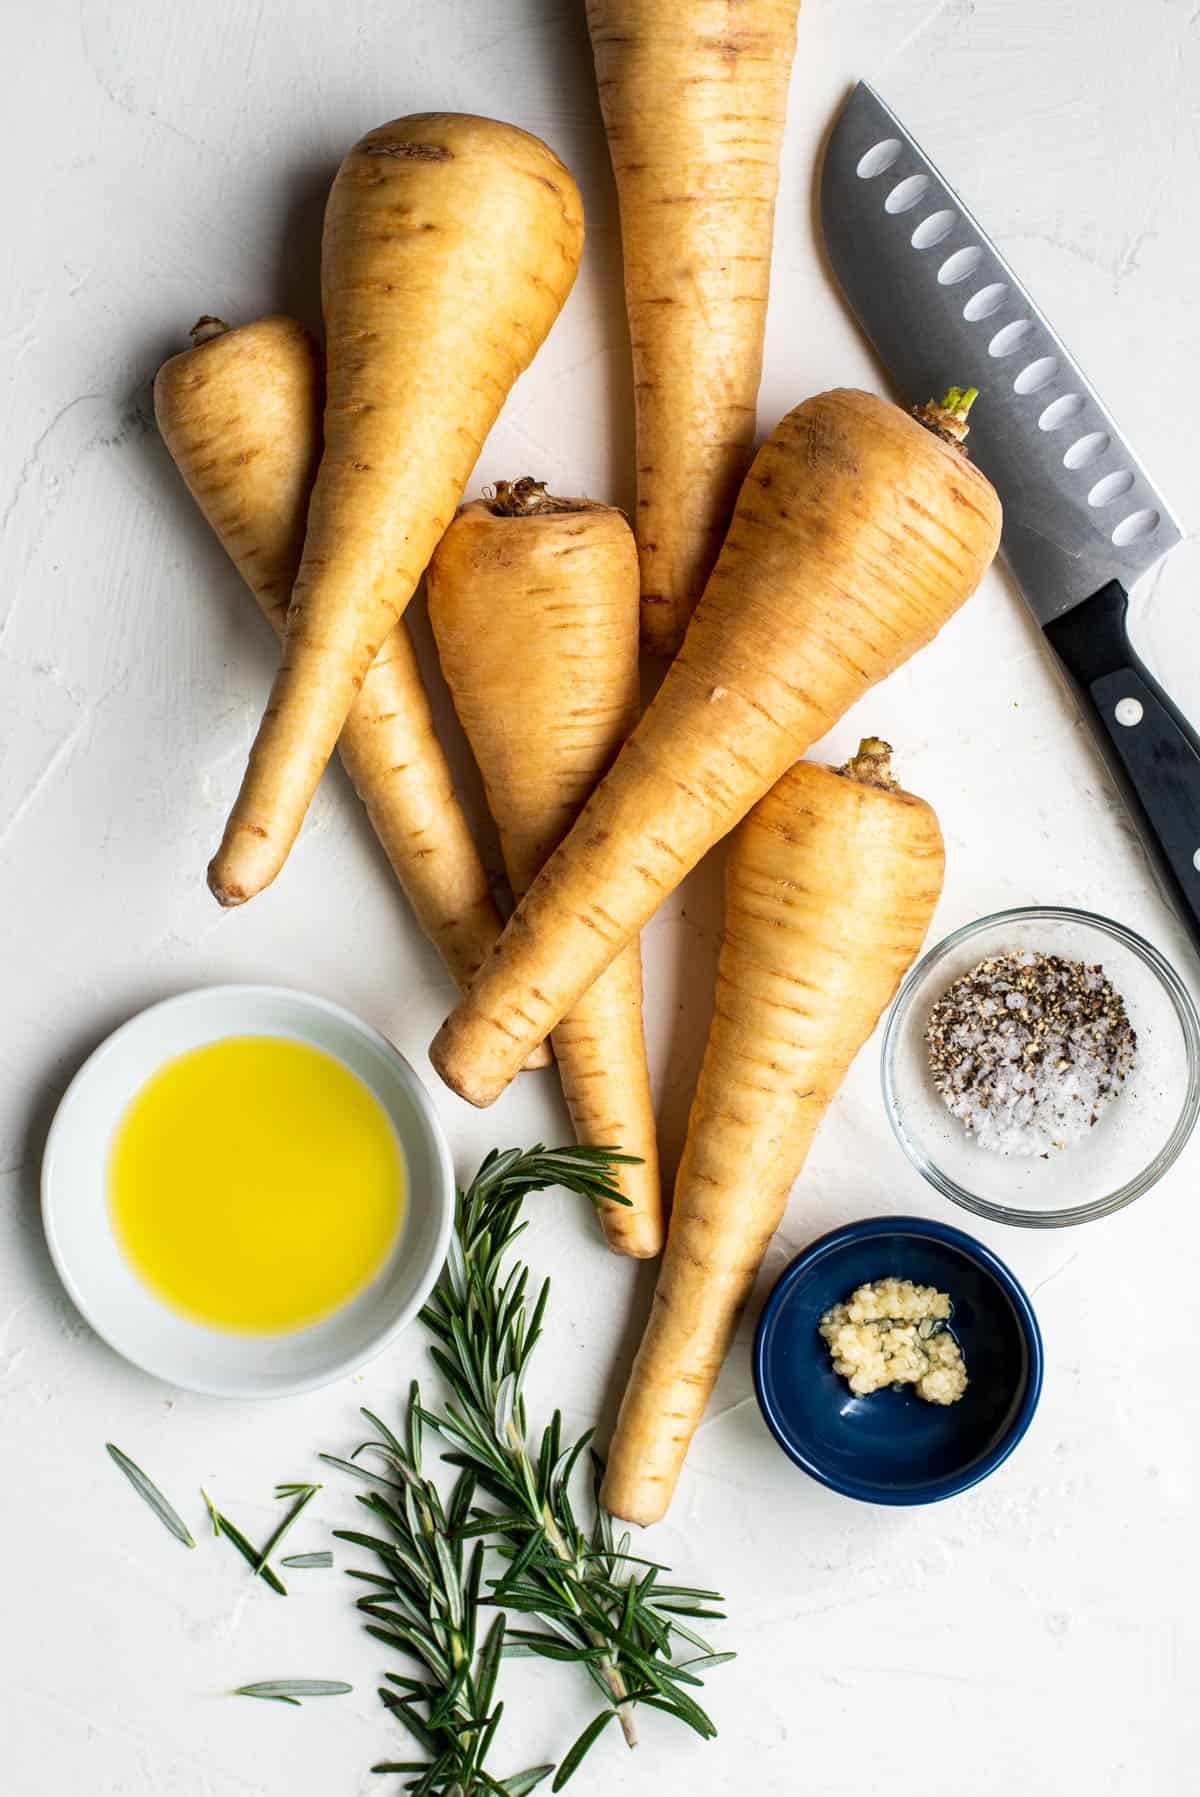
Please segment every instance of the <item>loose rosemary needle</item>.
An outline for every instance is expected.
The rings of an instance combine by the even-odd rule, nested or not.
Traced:
[[[216,1508],[206,1491],[201,1487],[201,1493],[209,1513],[214,1535],[224,1535],[256,1574],[278,1595],[287,1597],[287,1588],[269,1565],[261,1564],[259,1552],[238,1528]]]
[[[295,1498],[295,1503],[271,1535],[261,1551],[254,1569],[256,1573],[261,1573],[272,1553],[315,1494],[321,1489],[320,1485],[304,1483],[289,1483],[275,1486],[276,1499]]]
[[[154,1483],[120,1448],[110,1442],[105,1445],[109,1455],[133,1487],[172,1535],[188,1548],[195,1548],[195,1540],[180,1516]]]
[[[351,1685],[342,1681],[301,1678],[262,1681],[236,1688],[231,1694],[290,1704],[298,1706],[306,1698],[348,1694],[354,1689]]]

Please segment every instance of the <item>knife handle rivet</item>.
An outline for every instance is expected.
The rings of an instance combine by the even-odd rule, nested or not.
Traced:
[[[1125,727],[1134,727],[1142,721],[1144,714],[1143,706],[1140,701],[1132,697],[1125,697],[1118,701],[1115,707],[1115,716],[1117,723]]]

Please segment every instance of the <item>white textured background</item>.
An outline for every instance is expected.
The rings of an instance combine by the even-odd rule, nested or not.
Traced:
[[[222,1546],[187,1555],[142,1510],[102,1456],[106,1436],[133,1452],[197,1521],[201,1480],[252,1534],[266,1528],[273,1482],[310,1474],[316,1448],[346,1449],[360,1400],[388,1411],[424,1358],[416,1332],[359,1381],[272,1407],[216,1403],[168,1391],[118,1362],[82,1325],[51,1276],[37,1218],[37,1161],[50,1112],[80,1058],[113,1024],[147,1001],[198,983],[250,977],[309,985],[387,1028],[416,1064],[448,1000],[437,965],[406,919],[366,824],[339,777],[328,777],[286,875],[244,913],[219,915],[202,880],[269,678],[268,634],[177,481],[153,430],[147,382],[201,310],[240,321],[277,307],[314,317],[320,204],[339,156],[364,128],[425,107],[498,112],[545,136],[582,180],[591,231],[584,269],[564,317],[488,443],[478,478],[534,471],[561,488],[629,500],[629,387],[613,198],[581,14],[573,0],[9,0],[0,17],[5,258],[0,324],[0,1474],[0,1787],[7,1797],[343,1797],[381,1788],[366,1768],[400,1744],[373,1696],[381,1655],[357,1631],[343,1580],[299,1573],[283,1605]],[[1191,1787],[1196,1759],[1197,1403],[1194,1296],[1200,1233],[1195,1148],[1155,1194],[1112,1222],[1046,1235],[982,1228],[1036,1294],[1049,1360],[1041,1412],[1016,1457],[978,1491],[929,1511],[877,1511],[834,1498],[792,1471],[757,1421],[743,1332],[654,1550],[686,1577],[724,1587],[738,1660],[708,1686],[721,1738],[707,1747],[653,1717],[637,1757],[607,1736],[576,1789],[628,1793],[858,1793],[954,1784],[981,1797],[1172,1797]],[[1049,312],[1189,522],[1200,521],[1196,296],[1200,288],[1200,10],[1192,0],[806,0],[780,198],[762,423],[820,386],[879,378],[820,266],[811,224],[813,156],[847,82],[870,77],[958,184]],[[936,802],[949,840],[949,875],[937,931],[1009,902],[1080,901],[1123,918],[1195,971],[1006,577],[999,570],[939,641],[835,732],[839,753],[868,725],[897,743],[904,781]],[[563,1398],[571,1426],[607,1420],[648,1285],[598,1249],[588,1218],[563,1200],[540,1199],[527,1248],[557,1285],[537,1399]],[[832,1222],[891,1207],[946,1213],[893,1147],[878,1098],[874,1047],[865,1050],[823,1131],[765,1275]],[[704,1026],[701,976],[717,922],[710,871],[648,931],[651,1034],[670,1147],[677,1143]],[[1197,716],[1200,538],[1191,537],[1138,599],[1135,630],[1144,654]],[[560,1753],[591,1707],[566,1669],[510,1667],[506,1767]],[[567,1134],[551,1079],[531,1077],[486,1116],[437,1094],[463,1171],[490,1145]],[[354,1696],[297,1711],[225,1699],[228,1685],[281,1674],[349,1677]],[[320,1522],[346,1521],[349,1495],[326,1491]],[[292,1546],[317,1544],[314,1513]]]

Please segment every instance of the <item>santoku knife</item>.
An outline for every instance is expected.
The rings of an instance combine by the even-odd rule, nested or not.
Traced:
[[[1066,670],[1168,892],[1200,945],[1200,739],[1135,654],[1126,633],[1127,592],[1181,537],[1180,525],[1074,359],[967,208],[878,95],[864,83],[856,86],[831,132],[821,179],[821,224],[831,264],[850,304],[907,404],[939,398],[949,383],[981,390],[971,421],[971,457],[996,486],[1004,508],[1003,552],[1025,599]]]

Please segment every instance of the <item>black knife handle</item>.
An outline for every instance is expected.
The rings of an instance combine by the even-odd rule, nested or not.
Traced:
[[[1126,631],[1128,596],[1119,582],[1113,581],[1045,627],[1045,634],[1067,671],[1108,764],[1135,819],[1164,888],[1200,948],[1200,739],[1135,654]]]

